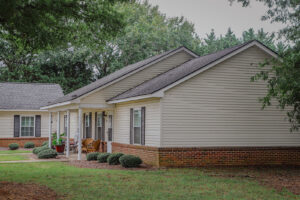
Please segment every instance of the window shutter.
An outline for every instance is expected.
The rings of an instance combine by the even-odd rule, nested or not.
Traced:
[[[97,140],[101,138],[98,138],[98,134],[97,121],[97,112],[95,112],[95,139]]]
[[[92,138],[92,112],[90,112],[89,115],[89,122],[90,124],[89,123],[88,136],[90,138]]]
[[[101,140],[105,141],[105,115],[103,111],[102,116],[102,127],[101,136],[102,134]]]
[[[86,133],[85,120],[85,112],[83,115],[83,127],[82,125],[83,129],[83,138],[86,138]]]
[[[14,137],[20,137],[20,115],[14,115]]]
[[[141,110],[141,145],[145,145],[145,107],[142,107]]]
[[[130,144],[133,144],[133,137],[134,139],[133,134],[133,108],[131,108],[130,111]]]
[[[35,137],[41,137],[41,115],[36,115],[35,118]]]

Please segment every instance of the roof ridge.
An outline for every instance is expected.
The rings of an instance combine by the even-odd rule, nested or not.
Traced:
[[[25,82],[0,82],[0,84],[24,84],[25,86],[25,84],[40,85],[60,85],[57,83],[39,83]]]

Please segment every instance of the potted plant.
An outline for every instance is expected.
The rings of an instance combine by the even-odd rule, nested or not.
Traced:
[[[53,133],[52,138],[53,138],[52,143],[53,147],[54,145],[56,150],[58,153],[63,153],[65,148],[64,139],[61,137],[65,134],[64,133],[60,135],[60,136],[57,140],[57,134],[55,133]]]

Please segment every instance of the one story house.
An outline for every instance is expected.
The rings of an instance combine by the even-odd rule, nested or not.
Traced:
[[[259,71],[258,64],[270,58],[277,57],[276,53],[259,42],[254,40],[220,51],[200,57],[185,47],[180,47],[125,67],[107,76],[62,97],[56,99],[40,109],[49,111],[51,117],[56,117],[58,121],[56,130],[60,133],[66,131],[61,126],[65,118],[60,116],[67,116],[67,130],[69,137],[78,133],[82,138],[92,138],[107,141],[107,151],[112,152],[120,152],[138,155],[146,162],[158,166],[190,166],[225,165],[300,164],[300,133],[289,133],[289,124],[286,119],[286,112],[272,106],[262,110],[258,99],[266,94],[266,83],[262,81],[256,82],[250,82],[250,78]],[[54,130],[49,125],[49,134]]]
[[[7,147],[11,143],[19,143],[22,147],[27,142],[33,142],[37,145],[39,145],[44,141],[48,140],[49,120],[49,112],[46,110],[40,110],[40,107],[47,105],[50,102],[63,96],[62,88],[57,84],[27,83],[10,83],[6,82],[4,83],[0,83],[0,147]],[[57,123],[55,119],[53,123]]]

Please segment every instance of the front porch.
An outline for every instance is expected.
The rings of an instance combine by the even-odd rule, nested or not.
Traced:
[[[90,138],[96,141],[99,140],[104,141],[107,145],[107,147],[100,147],[102,151],[112,152],[111,147],[113,124],[113,117],[114,107],[110,105],[105,106],[101,105],[93,105],[71,104],[71,105],[55,107],[51,108],[51,107],[45,108],[49,110],[49,148],[52,144],[52,134],[56,132],[57,143],[59,138],[62,133],[65,133],[66,157],[70,158],[70,144],[71,138],[77,145],[77,151],[78,149],[77,157],[78,161],[82,159],[82,145],[77,144],[82,144],[82,140]]]

